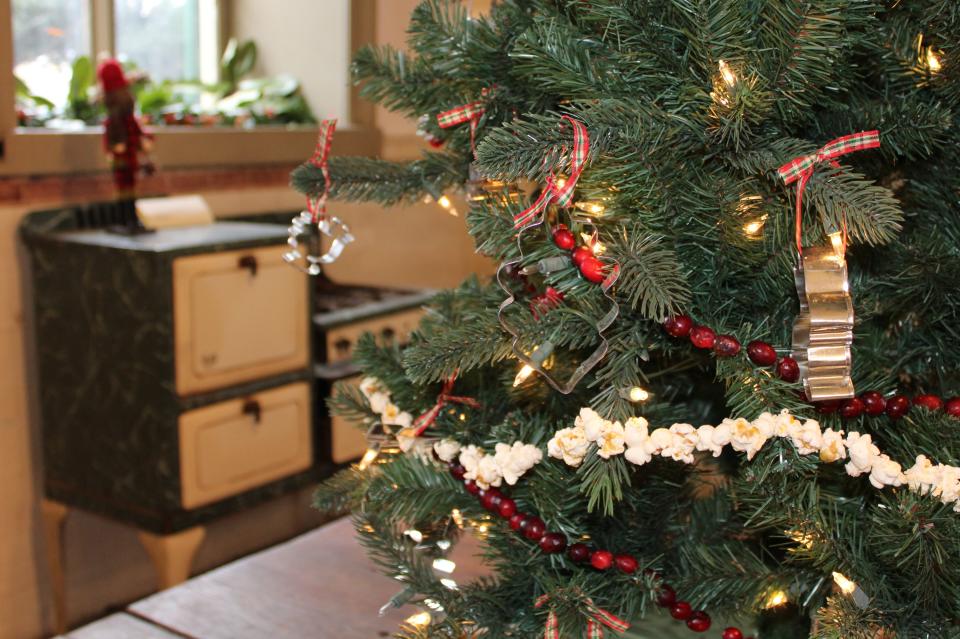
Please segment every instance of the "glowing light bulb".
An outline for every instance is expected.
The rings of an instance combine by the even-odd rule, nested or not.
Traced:
[[[530,377],[534,370],[533,368],[528,365],[524,365],[519,371],[515,377],[513,384],[513,387],[517,387]]]
[[[599,255],[603,254],[606,250],[606,245],[599,241],[595,241],[592,246],[591,249],[594,255]]]
[[[462,513],[456,508],[451,511],[451,517],[454,522],[459,528],[463,528],[463,518]]]
[[[729,88],[733,88],[737,81],[737,76],[724,60],[719,60],[718,66],[722,79]]]
[[[639,386],[635,386],[630,389],[629,394],[629,400],[632,402],[641,402],[645,401],[650,398],[649,392]]]
[[[768,597],[764,605],[765,609],[771,609],[782,605],[788,602],[788,597],[786,592],[782,591],[775,591]]]
[[[829,234],[830,241],[834,251],[837,256],[840,257],[844,254],[844,242],[843,237],[841,232],[835,232]]]
[[[856,591],[857,587],[856,583],[850,580],[845,576],[838,572],[832,572],[832,574],[834,581],[843,593],[848,594],[852,594]]]
[[[565,185],[567,181],[566,178],[561,177],[557,179],[556,178],[555,185],[558,189],[562,189]]]
[[[440,583],[446,587],[451,590],[458,590],[458,586],[454,579],[447,578],[440,579]]]
[[[459,420],[462,421],[466,421],[467,417],[468,416],[464,413],[460,413],[459,416]]]
[[[404,531],[404,535],[408,536],[411,540],[418,544],[423,541],[423,535],[421,531],[414,529],[409,529]]]
[[[374,448],[372,447],[367,449],[361,459],[357,464],[357,469],[361,471],[366,470],[376,459],[379,455],[379,448]]]
[[[936,54],[932,46],[927,48],[926,55],[926,60],[927,66],[931,73],[935,73],[939,72],[942,66],[940,59]]]
[[[453,573],[456,567],[456,563],[448,559],[442,558],[438,558],[433,561],[432,566],[434,570],[445,573],[449,574]]]
[[[425,611],[410,616],[405,621],[406,624],[418,628],[426,627],[431,623],[432,617],[430,613]]]
[[[444,194],[437,200],[437,204],[443,208],[449,213],[454,216],[458,216],[458,212],[454,206],[453,206],[452,202],[448,196]]]
[[[757,237],[762,231],[768,216],[765,213],[765,215],[744,225],[743,229],[745,234],[750,237]]]

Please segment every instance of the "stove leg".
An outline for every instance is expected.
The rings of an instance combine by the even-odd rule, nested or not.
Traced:
[[[64,562],[64,533],[66,520],[69,510],[67,506],[57,501],[42,499],[41,506],[47,565],[53,600],[54,633],[63,634],[67,629],[67,613],[66,588]]]
[[[148,553],[157,573],[158,579],[158,585],[161,590],[169,588],[185,581],[189,578],[194,557],[205,536],[206,528],[200,526],[167,535],[158,535],[144,531],[138,533],[139,540]]]

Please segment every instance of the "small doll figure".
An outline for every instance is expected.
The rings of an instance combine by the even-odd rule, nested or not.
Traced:
[[[110,160],[118,199],[129,199],[135,196],[137,174],[140,168],[139,154],[143,152],[146,156],[143,168],[145,175],[153,174],[154,168],[147,155],[150,149],[152,136],[143,131],[134,113],[135,103],[129,87],[129,83],[119,62],[114,59],[107,59],[100,64],[97,71],[107,115],[104,125],[104,146]]]

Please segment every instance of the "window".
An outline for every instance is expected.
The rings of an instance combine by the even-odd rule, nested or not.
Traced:
[[[95,79],[93,75],[97,58],[110,52],[124,62],[143,72],[153,81],[199,81],[211,84],[218,81],[219,37],[218,0],[12,0],[14,47],[14,73],[25,86],[20,87],[21,98],[51,104],[56,114],[84,118],[72,107]],[[98,32],[98,25],[111,25],[114,29],[109,33]]]
[[[42,97],[59,106],[66,105],[73,62],[79,56],[88,55],[91,49],[90,4],[88,0],[13,0],[14,74],[26,84],[30,93]]]
[[[134,63],[154,81],[170,80],[175,81],[188,80],[212,83],[217,81],[217,9],[215,0],[114,0],[115,49],[119,59]]]

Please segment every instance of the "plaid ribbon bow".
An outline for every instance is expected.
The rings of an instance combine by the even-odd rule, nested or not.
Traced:
[[[331,180],[328,168],[328,159],[337,120],[324,120],[320,123],[318,139],[313,156],[309,160],[312,165],[321,169],[324,179],[324,191],[315,198],[307,197],[307,210],[313,215],[312,222],[316,223],[326,215],[326,202],[331,185]]]
[[[794,159],[781,166],[778,170],[778,174],[787,186],[797,181],[796,214],[796,240],[798,251],[802,253],[802,196],[807,183],[818,164],[824,161],[829,161],[834,167],[840,167],[835,159],[846,154],[861,150],[876,148],[880,147],[879,131],[873,130],[848,135],[832,140],[814,153]]]
[[[480,121],[486,110],[485,105],[486,97],[489,95],[490,89],[483,89],[482,95],[484,99],[468,103],[440,113],[437,116],[438,125],[443,129],[451,128],[469,121],[470,129],[471,148],[476,155],[475,139],[476,133]]]
[[[604,635],[603,625],[620,634],[624,632],[630,627],[629,623],[596,606],[590,597],[583,599],[589,615],[587,622],[587,631],[586,635],[588,639],[603,639]],[[544,630],[544,639],[560,639],[559,632],[559,623],[557,615],[554,609],[550,607]],[[540,608],[548,604],[553,595],[548,593],[541,596],[535,601],[535,608]]]
[[[585,125],[568,115],[564,115],[561,119],[561,129],[565,128],[564,121],[569,122],[573,130],[573,145],[570,160],[570,173],[565,182],[561,183],[553,172],[547,177],[546,184],[537,200],[514,218],[514,229],[521,229],[530,223],[544,212],[551,203],[556,202],[559,206],[566,207],[570,205],[577,182],[584,167],[589,150],[589,136]]]
[[[456,403],[476,408],[480,408],[480,403],[474,398],[462,396],[456,396],[451,394],[456,380],[456,373],[447,379],[438,397],[435,405],[416,419],[413,424],[413,435],[419,437],[428,428],[434,423],[440,412],[447,403]]]

